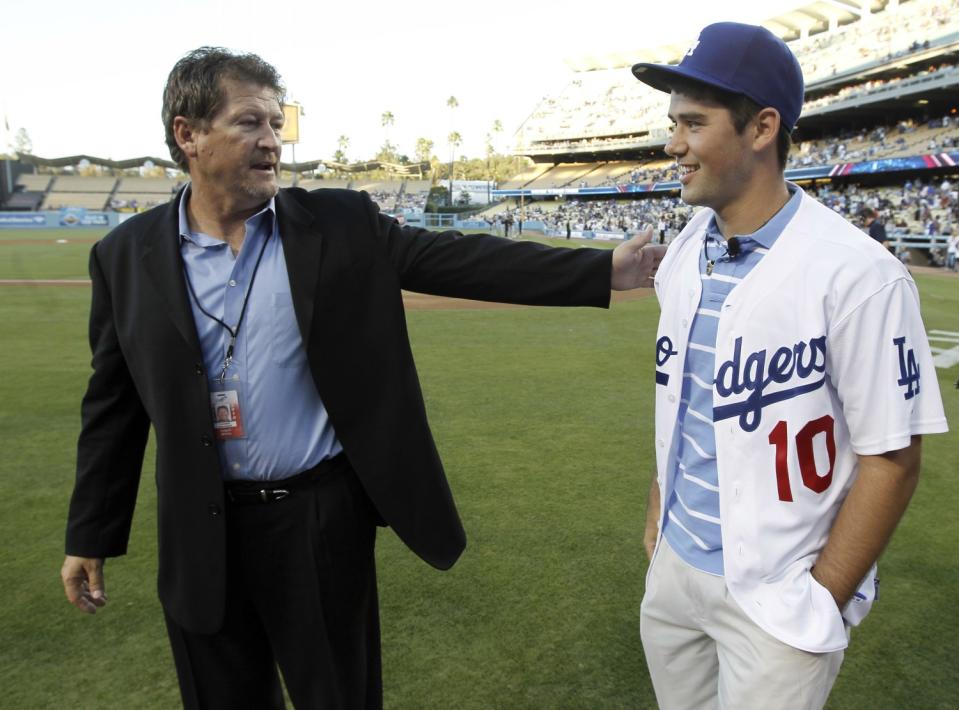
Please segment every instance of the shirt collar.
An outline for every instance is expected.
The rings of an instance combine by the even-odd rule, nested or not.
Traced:
[[[189,182],[180,195],[178,207],[178,230],[181,245],[185,240],[201,247],[216,247],[225,245],[224,241],[200,232],[191,232],[186,210],[187,199],[191,189]],[[246,220],[247,234],[255,233],[269,213],[274,225],[276,216],[275,209],[275,195],[262,209]]]
[[[771,218],[757,230],[750,234],[735,236],[741,240],[748,239],[752,240],[761,246],[769,250],[797,211],[802,199],[802,190],[796,185],[787,181],[786,184],[790,197],[786,204]],[[719,240],[723,240],[714,215],[710,219],[707,229],[709,236]]]

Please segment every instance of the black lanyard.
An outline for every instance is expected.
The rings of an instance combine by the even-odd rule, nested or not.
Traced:
[[[230,333],[231,338],[227,348],[222,370],[217,380],[222,383],[225,379],[227,370],[232,365],[234,348],[245,314],[247,306],[257,272],[268,242],[274,232],[271,231],[264,240],[255,263],[245,295],[238,321],[235,327],[231,327],[224,321],[206,311],[197,296],[194,289],[184,259],[183,264],[184,275],[191,295],[201,313],[218,323]]]

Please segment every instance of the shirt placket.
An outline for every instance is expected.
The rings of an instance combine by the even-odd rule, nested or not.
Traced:
[[[250,280],[252,265],[258,253],[260,244],[255,244],[248,228],[243,248],[235,261],[225,286],[223,320],[233,328],[237,335],[233,353],[233,358],[227,378],[238,380],[242,391],[241,405],[244,409],[244,419],[247,430],[247,437],[223,442],[223,451],[228,469],[235,475],[240,474],[248,475],[250,471],[250,441],[253,434],[249,429],[252,424],[251,409],[251,389],[249,379],[249,336],[251,303],[247,303],[245,315],[238,333],[235,329],[239,323]],[[224,337],[221,346],[221,352],[224,357],[231,338],[230,333],[223,329]]]

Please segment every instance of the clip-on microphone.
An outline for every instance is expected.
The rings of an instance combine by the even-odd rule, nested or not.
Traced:
[[[740,245],[739,241],[737,237],[732,237],[727,240],[727,256],[731,259],[735,258],[740,252]]]

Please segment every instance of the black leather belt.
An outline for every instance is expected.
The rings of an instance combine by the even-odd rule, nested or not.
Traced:
[[[322,461],[312,468],[288,478],[275,481],[255,481],[249,480],[229,481],[225,483],[225,496],[228,502],[237,505],[268,504],[278,502],[287,498],[298,491],[309,487],[320,478],[348,462],[346,455],[342,452],[336,456]]]

